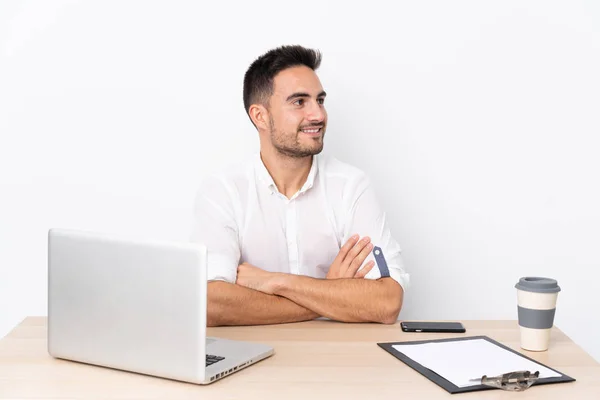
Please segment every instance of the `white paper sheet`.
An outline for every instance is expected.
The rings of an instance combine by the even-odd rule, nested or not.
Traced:
[[[484,375],[495,376],[514,371],[527,370],[532,372],[540,371],[540,378],[555,377],[560,377],[561,375],[543,366],[504,349],[484,339],[466,340],[417,344],[408,344],[394,345],[393,347],[420,364],[438,374],[459,387],[473,386],[480,384],[469,380],[476,378],[480,378]]]

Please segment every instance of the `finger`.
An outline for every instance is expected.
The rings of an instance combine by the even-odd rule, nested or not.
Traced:
[[[373,243],[367,243],[360,252],[352,261],[350,265],[347,270],[347,272],[352,278],[358,270],[363,264],[363,263],[370,253],[373,248]]]
[[[364,267],[356,272],[354,278],[364,278],[374,267],[376,262],[372,261],[367,262]]]
[[[343,269],[344,271],[348,269],[353,261],[360,253],[370,242],[370,237],[364,237],[354,245],[354,246],[348,253],[344,260],[344,264]],[[358,265],[362,265],[362,262]]]
[[[334,263],[338,262],[339,263],[341,264],[345,259],[349,251],[354,247],[357,242],[359,238],[359,234],[355,234],[349,238],[345,244],[341,247],[339,252],[335,259],[334,258]]]

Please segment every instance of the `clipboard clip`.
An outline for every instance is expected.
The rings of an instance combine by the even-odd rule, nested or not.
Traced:
[[[479,381],[483,385],[509,391],[523,391],[529,388],[539,377],[539,370],[534,373],[528,371],[514,371],[493,377],[483,376],[479,379],[472,379],[472,381]]]

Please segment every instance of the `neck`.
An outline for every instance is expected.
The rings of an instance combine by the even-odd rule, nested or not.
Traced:
[[[286,156],[273,149],[269,149],[261,148],[260,155],[262,161],[277,187],[278,191],[289,199],[302,188],[308,177],[312,164],[313,156],[298,158]]]

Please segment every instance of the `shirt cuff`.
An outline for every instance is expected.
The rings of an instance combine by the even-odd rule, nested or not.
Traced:
[[[225,257],[221,257],[214,255],[210,256],[209,254],[208,258],[207,273],[207,281],[223,281],[231,283],[235,283],[237,276],[237,265],[233,268],[231,268],[232,263]]]

